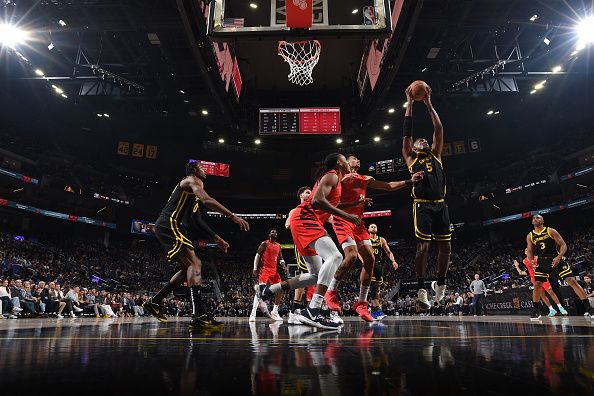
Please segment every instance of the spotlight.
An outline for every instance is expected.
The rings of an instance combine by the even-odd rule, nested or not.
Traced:
[[[35,72],[36,75],[40,76],[44,76],[44,72],[40,69],[36,69]]]
[[[394,108],[390,108],[388,111],[388,113],[392,114],[393,112],[394,114],[395,110]]]
[[[537,91],[538,90],[534,89],[531,91],[530,92],[531,95],[537,92]]]
[[[378,142],[382,139],[378,136],[377,136],[373,138],[374,142]]]
[[[495,115],[497,115],[501,113],[499,111],[495,111],[494,114]]]
[[[429,69],[426,67],[425,67],[421,70],[421,72],[425,72]]]
[[[255,3],[250,3],[250,7],[253,9],[257,9],[258,7],[259,6]]]
[[[579,52],[578,50],[574,50],[570,55],[572,57],[578,54]]]
[[[54,91],[55,89],[56,93],[61,94],[64,92],[61,88],[57,87],[54,86]]]
[[[360,141],[361,140],[357,139],[356,138],[355,143],[359,143]]]
[[[260,145],[261,144],[261,140],[259,139],[255,139],[254,142],[256,145]]]
[[[535,87],[533,87],[535,90],[539,90],[543,88],[547,81],[545,80],[544,80],[539,83],[533,86]]]
[[[99,113],[97,113],[97,116],[101,118],[102,116],[103,118],[103,114]]]
[[[551,42],[550,39],[549,40],[546,36],[543,40],[543,41],[547,46],[550,45]]]
[[[48,46],[47,47],[50,52],[54,47],[55,47],[53,43],[50,42]]]
[[[558,73],[562,71],[562,66],[559,65],[554,67],[553,66],[552,71],[554,73]]]
[[[532,22],[536,21],[538,19],[538,15],[534,14],[535,15],[531,16],[529,20]]]
[[[186,93],[182,90],[180,90],[178,91],[182,94],[184,94]]]
[[[339,144],[343,143],[343,139],[341,138],[337,138],[336,141],[337,144]]]
[[[384,131],[385,130],[388,130],[390,127],[390,125],[387,125],[387,124],[383,126]]]
[[[63,27],[67,25],[66,24],[63,20],[60,19],[58,22],[59,25]]]
[[[110,115],[106,113],[104,113],[103,116],[107,118],[110,118]]]
[[[24,44],[29,38],[29,36],[27,32],[14,26],[7,24],[0,24],[0,44],[7,46],[12,48],[13,47],[20,44]]]
[[[585,18],[578,23],[576,30],[578,35],[578,39],[581,44],[590,44],[594,43],[594,16],[590,16]]]
[[[219,138],[218,141],[218,142],[222,144],[226,142],[225,141],[223,138]]]
[[[64,98],[68,98],[68,96],[64,94],[62,94],[60,95]]]
[[[204,109],[201,111],[202,115],[206,115],[205,116],[209,114],[207,110],[205,109]]]
[[[487,113],[487,115],[493,115],[494,113],[494,111],[493,110],[489,110]]]
[[[353,9],[351,13],[354,14],[358,13],[359,10],[357,9]]]

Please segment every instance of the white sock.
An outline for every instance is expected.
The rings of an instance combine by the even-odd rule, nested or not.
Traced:
[[[282,290],[281,283],[275,283],[277,284],[270,285],[270,288],[271,292],[276,293]]]
[[[315,309],[319,309],[321,306],[324,299],[323,295],[318,294],[314,293],[312,297],[312,299],[309,305],[309,308]]]
[[[250,316],[254,317],[256,316],[256,312],[258,308],[259,304],[259,300],[258,300],[257,296],[254,296],[254,300],[251,313],[250,312]]]
[[[336,289],[338,285],[339,281],[337,279],[333,277],[327,289],[331,291]]]
[[[279,305],[278,307],[278,305],[274,305],[273,308],[272,312],[278,312]]]
[[[370,286],[366,286],[362,285],[360,287],[359,302],[362,302],[367,301],[368,295],[370,288]]]
[[[565,308],[561,305],[563,304],[557,304],[557,305],[560,309],[564,309]]]

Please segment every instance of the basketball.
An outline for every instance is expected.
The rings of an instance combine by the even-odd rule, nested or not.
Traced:
[[[412,93],[413,99],[416,101],[422,101],[425,97],[427,88],[429,87],[428,84],[421,80],[416,80],[410,85]]]

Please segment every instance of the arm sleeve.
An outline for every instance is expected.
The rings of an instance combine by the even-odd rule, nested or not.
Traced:
[[[408,137],[412,137],[413,121],[411,116],[405,116],[404,120],[403,129],[403,136]]]

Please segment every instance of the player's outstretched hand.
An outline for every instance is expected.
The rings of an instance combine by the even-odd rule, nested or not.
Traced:
[[[249,231],[250,227],[248,222],[238,216],[234,214],[230,218],[234,223],[238,224],[241,230],[244,231]]]
[[[425,89],[426,93],[425,97],[424,97],[423,101],[427,106],[431,106],[431,96],[432,92],[431,88],[427,85]]]
[[[414,173],[411,178],[412,182],[414,183],[418,182],[422,180],[424,176],[424,171],[420,171],[415,173]]]
[[[348,215],[344,217],[344,219],[358,226],[361,224],[361,219],[359,216],[352,214],[346,214]]]
[[[219,249],[225,253],[227,253],[228,250],[230,245],[218,235],[215,235],[214,240],[217,245]]]
[[[411,86],[408,86],[405,91],[405,94],[407,99],[408,105],[410,105],[414,103],[414,100],[412,94],[412,90]]]
[[[397,270],[399,266],[398,265],[396,261],[395,260],[392,264],[392,265],[395,271],[396,270]]]

